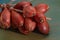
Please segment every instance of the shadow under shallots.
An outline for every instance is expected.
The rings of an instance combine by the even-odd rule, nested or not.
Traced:
[[[33,32],[34,33],[41,34],[45,36],[45,37],[49,36],[49,34],[45,34],[47,35],[41,33],[41,31],[40,33],[38,29],[37,26]],[[22,34],[21,31],[20,33],[18,29],[13,29],[11,26],[10,28],[6,30],[11,31],[17,33]]]
[[[8,29],[6,30],[12,31],[18,33],[19,33],[19,30],[18,29],[14,29],[11,27]]]
[[[14,32],[20,34],[24,35],[21,33],[21,31],[20,33],[18,29],[13,29],[11,26],[9,29],[5,29],[1,28],[1,29]],[[41,34],[45,37],[48,37],[49,34],[46,35],[41,33],[41,31],[40,33],[37,27],[36,27],[34,31],[32,32],[34,33]]]

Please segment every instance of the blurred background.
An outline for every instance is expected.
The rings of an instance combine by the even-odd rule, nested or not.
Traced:
[[[0,40],[60,40],[60,17],[59,19],[60,15],[60,0],[33,0],[31,3],[34,5],[32,6],[38,5],[36,4],[43,3],[48,4],[50,8],[49,9],[49,10],[46,14],[47,17],[51,17],[53,19],[50,21],[48,21],[50,26],[50,34],[46,36],[42,35],[38,33],[35,33],[33,32],[28,35],[22,35],[22,34],[11,31],[7,30],[0,29]],[[10,0],[0,0],[0,4],[7,3],[9,3]],[[17,1],[13,2],[13,4],[19,2],[23,0],[15,0]],[[31,0],[26,0],[29,1]]]

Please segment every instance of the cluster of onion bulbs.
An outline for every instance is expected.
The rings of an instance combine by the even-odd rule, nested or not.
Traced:
[[[4,29],[9,29],[10,27],[14,29],[18,29],[19,31],[20,32],[24,34],[28,34],[33,31],[37,28],[38,28],[39,32],[46,35],[49,34],[49,29],[50,31],[49,25],[47,21],[47,18],[49,21],[49,18],[45,16],[45,13],[48,11],[49,7],[47,4],[42,3],[35,6],[33,6],[31,2],[23,1],[21,2],[19,2],[13,6],[13,4],[0,4],[0,8],[2,8],[2,11],[0,13],[0,27]]]

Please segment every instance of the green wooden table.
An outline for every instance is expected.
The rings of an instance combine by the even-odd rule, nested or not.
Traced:
[[[40,3],[44,3],[48,4],[50,8],[48,12],[47,11],[46,16],[51,17],[53,19],[50,21],[48,21],[50,25],[50,34],[47,36],[42,35],[38,33],[33,32],[28,35],[23,35],[12,31],[0,29],[0,40],[60,40],[60,0],[34,0],[32,1],[33,5],[36,5]],[[8,0],[0,0],[0,3],[8,3],[10,1]],[[16,3],[20,0],[18,0],[14,3]]]

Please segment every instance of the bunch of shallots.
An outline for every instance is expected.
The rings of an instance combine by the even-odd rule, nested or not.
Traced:
[[[1,9],[2,7],[2,12],[0,14],[0,27],[4,29],[9,29],[11,27],[14,29],[18,29],[21,33],[25,34],[29,34],[30,32],[34,31],[35,28],[38,28],[39,32],[46,35],[49,33],[49,25],[47,21],[48,18],[44,15],[48,10],[49,8],[50,7],[46,4],[39,4],[34,7],[32,5],[30,2],[23,1],[21,2],[20,2],[13,6],[9,4],[0,4]]]

